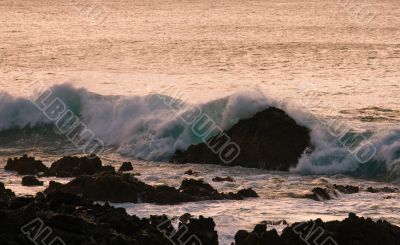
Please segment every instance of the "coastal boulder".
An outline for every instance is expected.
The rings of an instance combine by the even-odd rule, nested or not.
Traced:
[[[43,181],[39,181],[35,176],[24,176],[22,179],[22,185],[25,186],[43,186]]]
[[[187,232],[183,236],[181,240],[188,242],[182,244],[194,244],[192,245],[201,244],[214,245],[218,245],[218,235],[215,229],[215,223],[212,218],[205,218],[201,216],[197,219],[191,218],[185,223],[182,222],[180,225],[181,227],[183,225],[187,227]]]
[[[186,151],[177,151],[171,160],[172,162],[183,163],[227,164],[247,167],[286,171],[297,165],[298,160],[305,151],[312,148],[309,129],[298,124],[282,110],[273,107],[269,107],[250,118],[241,120],[231,128],[225,132],[210,138],[207,142],[189,146]],[[239,150],[233,153],[228,150],[223,151],[229,142],[236,144]],[[231,157],[225,157],[230,154]]]
[[[21,156],[23,157],[17,158],[18,157],[13,158],[9,158],[6,165],[4,169],[8,171],[16,171],[18,174],[23,175],[32,175],[40,173],[38,172],[43,172],[47,171],[48,168],[39,160],[37,160],[33,157],[29,157],[26,155]]]
[[[147,187],[147,185],[135,178],[129,174],[123,174],[104,172],[92,175],[82,175],[77,177],[65,185],[51,181],[48,189],[44,192],[48,193],[57,192],[62,192],[74,194],[81,194],[94,201],[106,201],[118,203],[125,202],[131,202],[136,203],[138,200],[138,194],[144,191]]]
[[[235,180],[230,176],[222,177],[216,176],[218,177],[214,177],[212,180],[212,181],[217,182],[226,182],[224,181],[229,182],[235,182]]]
[[[368,192],[373,193],[395,193],[399,191],[397,188],[386,187],[378,188],[369,187],[365,190]]]
[[[346,194],[351,194],[358,193],[360,190],[360,188],[356,186],[346,185],[347,186],[342,185],[338,185],[334,184],[333,187],[340,192]]]
[[[133,167],[131,162],[123,162],[121,166],[118,171],[122,172],[131,171],[133,170]]]
[[[103,166],[100,158],[92,155],[92,156],[77,157],[75,156],[66,156],[54,162],[46,173],[47,176],[68,177],[75,177],[81,175],[89,175],[101,172],[113,172],[115,171],[114,167],[110,166]]]

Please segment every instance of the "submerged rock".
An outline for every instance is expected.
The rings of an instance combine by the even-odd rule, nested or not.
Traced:
[[[283,111],[273,107],[269,108],[256,114],[251,119],[242,119],[230,129],[225,132],[229,138],[225,137],[221,134],[211,138],[205,143],[190,146],[185,152],[177,151],[170,161],[180,163],[199,163],[240,165],[246,167],[260,168],[271,170],[282,170],[286,171],[297,165],[298,160],[305,151],[311,147],[310,129],[299,125]],[[229,142],[235,143],[239,148],[239,152],[229,153],[229,151],[224,149]],[[227,157],[227,155],[238,153],[237,157]],[[221,159],[220,154],[225,157]]]
[[[200,173],[195,171],[194,171],[190,169],[184,172],[185,175],[195,175]]]
[[[338,185],[334,184],[333,186],[327,186],[323,188],[321,187],[316,187],[312,189],[310,194],[295,196],[293,197],[308,198],[317,201],[331,200],[333,198],[337,197],[339,192],[345,194],[352,194],[360,192],[360,188],[356,186],[346,185],[347,186],[342,185]]]
[[[244,198],[248,197],[252,197],[255,198],[260,196],[252,189],[250,188],[246,188],[248,189],[243,189],[239,190],[237,194],[242,197]]]
[[[355,186],[348,185],[344,186],[342,185],[338,185],[334,184],[333,187],[340,192],[346,194],[351,194],[358,193],[360,189],[359,187]]]
[[[122,172],[131,171],[133,170],[133,167],[131,162],[123,162],[121,166],[118,171]]]
[[[91,156],[87,157],[87,156],[82,157],[70,156],[66,156],[54,162],[46,173],[47,176],[68,177],[75,177],[81,175],[89,175],[101,172],[115,172],[114,167],[110,166],[103,166],[101,161],[99,157],[95,156]]]
[[[388,245],[395,245],[400,244],[400,227],[395,226],[385,221],[379,221],[375,222],[368,218],[367,219],[358,217],[354,214],[349,214],[349,217],[341,221],[334,221],[324,222],[319,219],[301,223],[296,223],[284,229],[280,237],[275,229],[268,231],[266,225],[257,225],[252,232],[242,230],[237,232],[235,236],[235,241],[234,245],[294,245],[313,244],[352,245],[356,244],[369,245],[383,244]]]
[[[217,182],[225,182],[223,181],[231,182],[235,182],[235,180],[231,177],[230,176],[222,177],[216,176],[218,177],[213,178],[212,181]]]
[[[397,188],[393,188],[389,187],[378,188],[368,187],[366,191],[368,192],[375,193],[381,193],[379,192],[388,193],[395,193],[399,191]]]
[[[187,179],[183,180],[179,189],[164,185],[158,186],[153,186],[145,184],[130,174],[114,173],[108,173],[105,172],[92,175],[82,175],[63,185],[52,181],[46,190],[45,193],[62,192],[77,194],[81,194],[94,201],[107,201],[116,203],[129,202],[135,203],[140,202],[145,202],[159,204],[163,205],[168,204],[176,204],[186,202],[209,200],[225,200],[223,199],[240,200],[249,197],[256,197],[256,193],[250,189],[242,190],[237,193],[220,193],[210,185],[201,180]]]
[[[34,175],[39,173],[40,172],[44,172],[48,170],[48,168],[39,160],[35,160],[35,158],[33,157],[29,157],[26,155],[24,155],[20,158],[16,158],[18,157],[13,158],[9,158],[6,165],[4,169],[8,171],[16,171],[18,174],[23,175]]]
[[[296,196],[294,197],[302,198],[306,198],[311,199],[317,201],[321,201],[330,200],[332,199],[332,195],[336,196],[336,193],[328,188],[327,188],[316,187],[311,190],[311,193],[303,195]]]
[[[25,186],[43,186],[43,181],[39,181],[35,176],[24,176],[22,179],[22,185]]]

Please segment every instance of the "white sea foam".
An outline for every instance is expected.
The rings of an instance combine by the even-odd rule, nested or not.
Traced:
[[[165,95],[153,94],[142,96],[104,96],[92,93],[84,89],[75,88],[68,84],[64,84],[51,87],[52,93],[63,101],[106,145],[114,147],[119,153],[137,158],[149,160],[166,160],[178,149],[182,150],[193,144],[200,143],[202,138],[193,133],[190,124],[186,124],[181,118],[181,114],[195,106],[199,108],[223,129],[227,129],[243,118],[248,118],[269,106],[275,106],[283,109],[300,124],[310,128],[314,149],[312,154],[308,155],[304,154],[297,167],[291,170],[295,172],[317,174],[331,174],[360,172],[373,175],[381,173],[382,169],[389,172],[396,178],[400,159],[400,132],[396,129],[375,132],[367,139],[377,150],[373,158],[366,163],[360,163],[352,152],[338,142],[338,138],[333,137],[324,125],[319,122],[315,115],[308,113],[306,108],[302,108],[288,101],[281,101],[271,96],[266,96],[255,90],[251,90],[233,94],[227,97],[201,104],[193,105],[186,101],[175,103],[173,109],[164,102],[174,99]],[[3,93],[0,97],[0,130],[39,126],[50,122],[28,99],[16,98]]]

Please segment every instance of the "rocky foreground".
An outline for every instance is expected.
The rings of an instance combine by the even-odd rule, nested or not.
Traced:
[[[63,244],[89,245],[93,244],[128,245],[174,245],[178,244],[205,245],[218,245],[218,237],[213,219],[204,217],[194,218],[189,214],[185,214],[177,220],[178,225],[175,229],[171,222],[166,215],[157,215],[141,219],[134,215],[128,215],[124,208],[115,208],[107,204],[103,205],[97,204],[81,195],[55,191],[47,193],[40,192],[34,197],[17,197],[0,182],[0,244],[11,245],[18,244],[27,245],[43,243],[56,245]],[[265,223],[256,225],[253,231],[240,230],[235,235],[235,245],[303,245],[316,244],[333,245],[337,244],[344,245],[378,245],[400,245],[400,228],[385,221],[375,221],[358,217],[351,213],[348,218],[342,221],[325,222],[318,220],[296,223],[284,229],[280,236],[275,229],[269,230]]]
[[[93,244],[172,245],[183,244],[200,245],[218,245],[218,236],[213,219],[204,217],[194,218],[189,214],[170,220],[164,213],[141,219],[134,215],[128,215],[124,208],[115,208],[106,203],[130,202],[134,203],[145,202],[163,205],[210,200],[242,200],[243,198],[258,197],[257,193],[250,189],[240,190],[236,193],[220,193],[210,185],[199,179],[184,179],[178,188],[163,185],[155,186],[149,185],[136,178],[134,174],[125,172],[134,170],[132,163],[123,163],[118,172],[112,166],[104,166],[97,156],[79,157],[64,157],[56,161],[49,167],[32,157],[24,156],[7,160],[6,170],[30,175],[22,176],[22,184],[29,186],[44,185],[40,178],[44,176],[76,177],[66,184],[50,182],[48,188],[32,197],[17,196],[0,181],[0,244],[50,244],[54,245],[73,244],[89,245]],[[270,222],[258,224],[252,231],[239,230],[234,236],[234,245],[307,245],[311,244],[326,245],[374,245],[378,244],[389,245],[400,245],[400,228],[385,221],[373,221],[349,213],[349,217],[342,221],[324,222],[320,219],[289,225],[280,234],[269,226]],[[308,198],[318,201],[328,200],[340,194],[352,194],[364,191],[375,193],[396,193],[400,191],[396,188],[360,188],[355,186],[329,185],[312,189],[309,194],[295,196],[299,198]],[[228,177],[216,177],[212,180],[234,182],[234,178]],[[186,175],[197,175],[192,170]],[[95,202],[104,201],[104,206]]]
[[[45,194],[40,192],[34,197],[16,197],[0,184],[0,244],[51,244],[55,245],[66,244],[72,244],[77,245],[81,244],[90,245],[102,244],[119,245],[129,244],[136,245],[155,245],[180,244],[175,242],[193,241],[211,245],[218,244],[218,236],[215,230],[215,224],[211,218],[200,217],[196,220],[187,215],[179,221],[179,226],[186,227],[178,231],[171,225],[171,221],[165,215],[157,216],[152,216],[148,219],[141,219],[135,216],[128,215],[124,208],[115,208],[108,205],[95,204],[85,197],[67,193],[55,192]],[[201,244],[199,243],[186,243],[190,244]]]
[[[319,219],[300,223],[296,223],[284,229],[280,236],[274,229],[268,231],[266,224],[260,224],[255,226],[254,230],[250,232],[242,230],[237,232],[235,236],[235,245],[307,245],[311,244],[334,245],[396,245],[400,244],[400,227],[392,225],[385,221],[379,221],[375,222],[370,219],[361,218],[349,213],[349,217],[341,221],[336,221],[324,222]]]
[[[68,156],[60,159],[51,164],[49,168],[43,164],[40,160],[25,155],[19,158],[18,157],[7,160],[6,170],[26,173],[31,174],[36,174],[36,176],[30,175],[22,177],[22,184],[26,186],[39,186],[44,184],[37,177],[47,176],[68,177],[76,177],[68,183],[63,184],[51,181],[48,188],[43,192],[48,193],[55,193],[60,192],[65,193],[82,195],[93,201],[101,201],[117,203],[129,202],[134,203],[142,202],[147,203],[153,203],[163,205],[170,205],[188,202],[192,202],[210,200],[241,200],[245,198],[255,198],[259,196],[253,189],[242,189],[235,193],[223,193],[218,191],[213,187],[202,180],[192,179],[184,179],[179,188],[176,188],[165,185],[152,186],[145,183],[136,178],[133,174],[124,172],[133,170],[132,164],[126,162],[122,164],[118,172],[111,166],[103,166],[101,159],[96,156],[72,157]]]
[[[225,135],[229,136],[230,140],[239,146],[240,152],[237,157],[228,164],[232,165],[238,165],[246,167],[259,168],[270,170],[277,170],[286,171],[297,165],[298,160],[305,151],[312,148],[311,144],[310,129],[297,124],[295,120],[290,117],[283,111],[273,107],[269,108],[256,114],[251,119],[242,119],[230,129],[224,132]],[[171,160],[173,162],[184,163],[225,164],[217,151],[211,149],[221,149],[223,144],[227,142],[225,137],[219,135],[210,138],[208,142],[190,146],[185,152],[177,151]]]

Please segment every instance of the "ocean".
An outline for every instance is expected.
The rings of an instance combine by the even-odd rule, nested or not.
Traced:
[[[56,0],[38,1],[7,0],[1,3],[0,54],[0,166],[4,166],[8,158],[28,154],[42,160],[48,165],[63,155],[88,153],[57,130],[48,110],[40,110],[33,94],[44,91],[59,99],[104,146],[97,152],[105,163],[117,166],[123,161],[131,161],[140,179],[149,184],[166,184],[177,187],[185,176],[184,172],[189,169],[200,172],[195,178],[202,178],[222,192],[252,187],[261,198],[238,201],[207,201],[168,206],[148,204],[115,204],[140,217],[164,213],[172,217],[188,213],[215,218],[221,244],[230,244],[236,231],[240,229],[251,230],[258,222],[285,220],[289,223],[318,218],[325,220],[343,219],[350,212],[375,219],[383,218],[396,225],[400,225],[399,193],[378,193],[361,192],[350,195],[340,195],[330,200],[321,202],[293,197],[318,186],[338,184],[366,187],[399,187],[400,177],[400,38],[400,2],[394,0],[378,1],[311,0],[233,1],[94,1],[85,3],[98,11],[89,13],[76,2]],[[274,106],[283,109],[300,124],[312,130],[311,136],[314,147],[312,154],[302,156],[297,166],[288,172],[280,172],[231,166],[172,164],[167,161],[174,153],[202,140],[180,116],[189,108],[198,108],[222,129],[228,129],[241,119],[250,117],[268,106]],[[0,169],[0,181],[20,195],[31,195],[46,188],[50,179],[68,183],[68,178],[43,178],[46,182],[44,187],[23,187],[20,176]],[[237,182],[211,182],[212,177],[231,175]],[[276,225],[281,231],[285,225]]]

